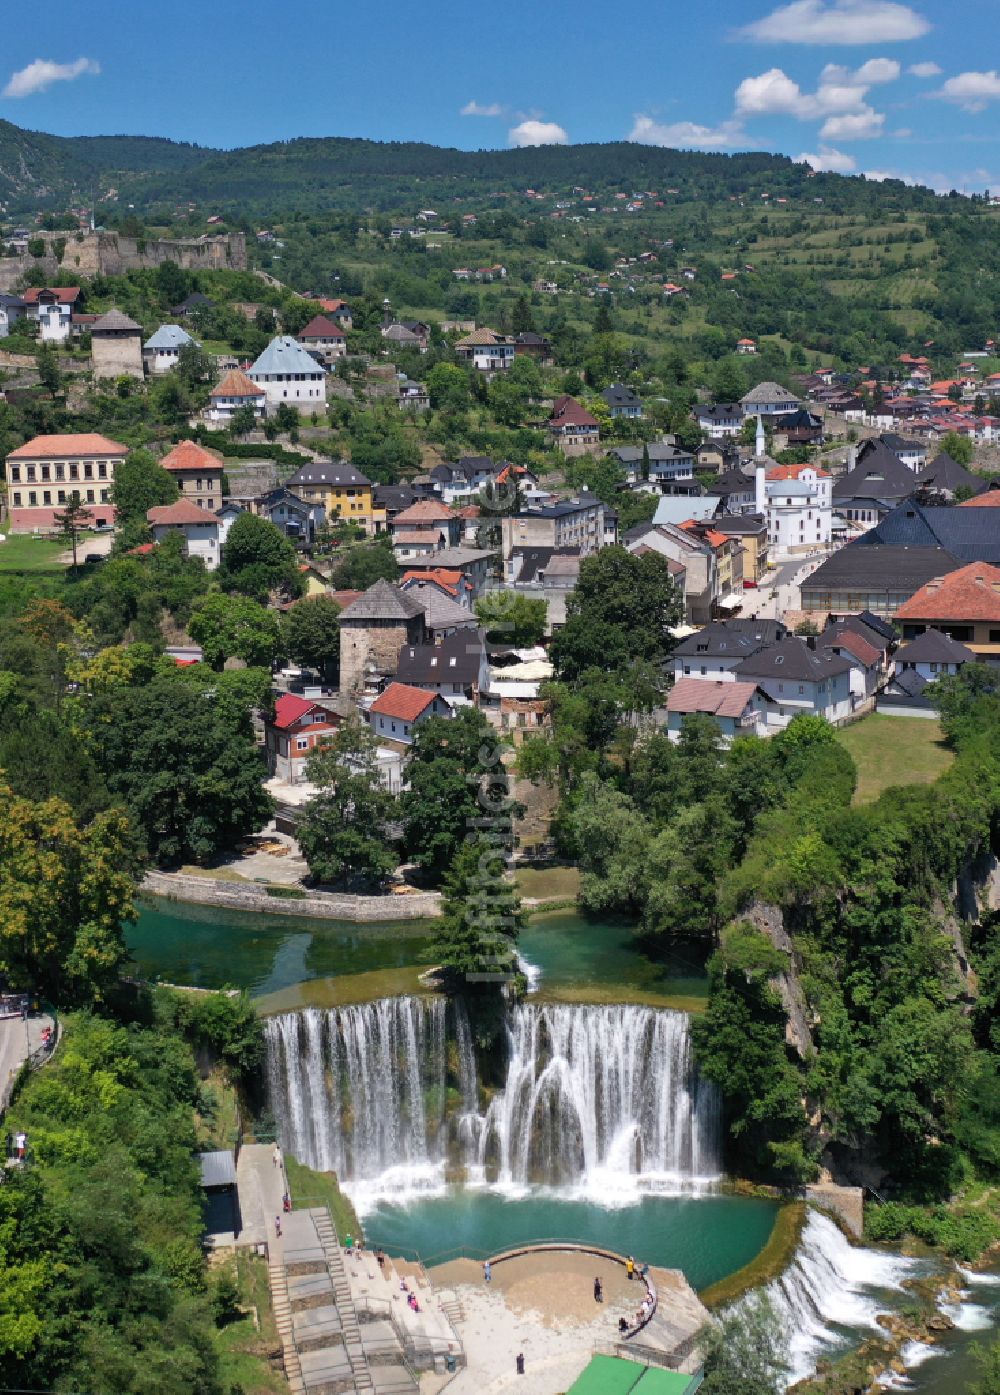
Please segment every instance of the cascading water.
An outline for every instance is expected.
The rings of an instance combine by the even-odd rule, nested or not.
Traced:
[[[820,1214],[810,1211],[795,1258],[779,1279],[770,1284],[767,1291],[785,1329],[789,1344],[790,1384],[813,1372],[818,1357],[845,1344],[839,1328],[862,1329],[876,1327],[876,1316],[888,1306],[877,1298],[878,1293],[900,1288],[901,1280],[914,1272],[915,1260],[851,1245],[832,1221]]]
[[[692,1064],[686,1015],[634,1006],[523,1005],[508,1012],[506,1079],[483,1113],[480,1108],[480,1069],[463,1005],[411,996],[332,1010],[309,1009],[268,1019],[266,1026],[268,1095],[285,1147],[308,1166],[336,1172],[357,1202],[443,1187],[448,1162],[465,1167],[469,1181],[523,1187],[533,1183],[583,1188],[605,1202],[635,1195],[636,1190],[681,1190],[704,1184],[719,1174],[718,1103],[715,1089],[699,1079]]]
[[[476,1165],[503,1185],[523,1187],[532,1182],[579,1186],[605,1200],[642,1188],[674,1191],[718,1176],[718,1101],[714,1088],[699,1080],[691,1059],[687,1016],[636,1006],[577,1006],[549,1005],[515,1007],[508,1016],[508,1064],[505,1088],[492,1099],[479,1132]]]

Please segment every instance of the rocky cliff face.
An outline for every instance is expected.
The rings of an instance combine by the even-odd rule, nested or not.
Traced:
[[[128,271],[153,267],[170,260],[187,270],[218,269],[247,270],[246,238],[242,231],[225,235],[182,240],[129,238],[114,232],[88,232],[82,234],[48,233],[34,234],[46,242],[46,255],[40,259],[26,254],[14,257],[0,257],[0,291],[10,291],[19,285],[28,272],[40,269],[48,276],[61,272],[87,279],[99,275],[119,275]],[[57,260],[55,243],[60,240],[65,243],[61,261]]]

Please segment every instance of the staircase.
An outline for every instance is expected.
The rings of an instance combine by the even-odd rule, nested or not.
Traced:
[[[268,1272],[272,1303],[278,1334],[282,1344],[282,1356],[285,1375],[292,1395],[304,1395],[305,1389],[298,1353],[293,1338],[291,1312],[283,1263],[275,1257],[268,1257]]]
[[[374,1392],[375,1386],[371,1376],[361,1337],[361,1332],[344,1263],[343,1254],[335,1233],[329,1213],[325,1210],[313,1212],[317,1232],[326,1257],[328,1270],[333,1284],[335,1302],[343,1323],[343,1338],[357,1392]]]

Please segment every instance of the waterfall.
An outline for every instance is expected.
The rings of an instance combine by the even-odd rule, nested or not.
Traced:
[[[916,1262],[903,1257],[851,1245],[833,1222],[821,1214],[810,1211],[796,1255],[784,1274],[768,1286],[767,1292],[785,1328],[789,1343],[790,1383],[801,1380],[815,1369],[817,1358],[846,1344],[837,1328],[862,1329],[874,1327],[876,1315],[888,1306],[877,1293],[899,1288],[902,1279],[915,1271]]]
[[[548,1004],[519,1006],[508,1014],[508,1067],[504,1089],[492,1099],[479,1133],[479,1168],[493,1168],[500,1185],[522,1187],[533,1182],[577,1186],[603,1200],[617,1199],[636,1190],[677,1190],[718,1176],[718,1101],[713,1087],[699,1081],[691,1060],[687,1017],[683,1014],[635,1006],[576,1006]]]
[[[483,1112],[480,1107],[480,1070],[465,1007],[438,999],[404,997],[330,1010],[311,1009],[269,1018],[266,1023],[268,1097],[285,1148],[310,1167],[335,1171],[356,1202],[442,1188],[449,1163],[464,1167],[468,1181],[520,1188],[536,1183],[582,1189],[604,1203],[633,1198],[638,1190],[677,1191],[703,1185],[719,1174],[719,1109],[715,1088],[699,1080],[691,1058],[687,1018],[683,1014],[634,1006],[525,1005],[508,1010],[506,1079]]]

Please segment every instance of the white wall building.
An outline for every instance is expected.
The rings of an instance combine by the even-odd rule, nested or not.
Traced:
[[[326,401],[326,372],[292,336],[279,336],[271,342],[251,367],[247,376],[265,392],[267,409],[270,414],[283,403],[304,412],[325,410]]]
[[[817,715],[835,725],[847,718],[853,710],[851,691],[851,664],[828,649],[816,649],[799,637],[790,635],[745,660],[735,672],[739,681],[751,680],[759,686],[773,705],[767,712],[767,724],[772,727],[786,727],[796,715]]]
[[[165,374],[177,366],[181,349],[196,342],[188,332],[176,324],[165,324],[160,326],[143,346],[142,355],[146,370],[153,375]]]
[[[829,547],[832,534],[832,479],[824,469],[808,464],[766,467],[758,460],[755,476],[755,511],[767,517],[769,553],[772,557],[820,550]]]
[[[147,511],[147,520],[153,532],[154,541],[158,543],[171,532],[180,532],[185,538],[187,556],[201,558],[207,570],[214,570],[218,567],[220,558],[220,524],[217,516],[200,508],[188,499],[182,497],[171,505],[155,507]]]

